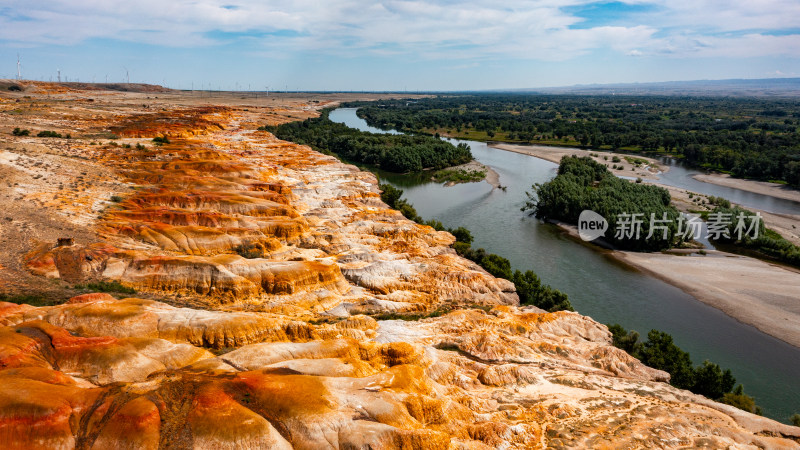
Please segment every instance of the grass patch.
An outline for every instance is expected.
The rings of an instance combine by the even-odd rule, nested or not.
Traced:
[[[26,304],[37,307],[42,306],[51,306],[59,303],[58,302],[41,294],[20,294],[16,295],[0,294],[0,302],[5,302],[17,304]]]
[[[468,305],[451,305],[440,307],[433,311],[429,312],[410,312],[406,313],[400,312],[391,312],[372,314],[365,314],[377,320],[394,320],[417,321],[423,319],[442,316],[459,309],[479,309],[485,312],[491,311],[492,305],[486,305],[470,304]]]
[[[392,312],[373,314],[367,314],[376,320],[393,320],[416,321],[427,318],[443,316],[453,310],[448,308],[446,309],[440,308],[431,312],[405,313]]]
[[[625,156],[624,159],[630,163],[636,166],[643,165],[648,165],[648,161],[644,159],[635,157]]]
[[[137,293],[135,289],[124,285],[115,280],[116,281],[101,281],[89,283],[81,285],[74,285],[75,289],[82,290],[88,290],[96,292],[112,293],[133,294]]]
[[[486,172],[478,170],[454,169],[443,169],[433,173],[432,178],[434,181],[442,183],[449,183],[447,182],[456,183],[475,182],[482,181],[486,176]]]

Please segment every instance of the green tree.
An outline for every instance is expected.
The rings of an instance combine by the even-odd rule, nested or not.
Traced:
[[[694,385],[694,374],[689,353],[682,350],[674,344],[672,336],[666,333],[655,330],[651,330],[648,334],[648,340],[643,344],[640,353],[640,358],[643,363],[651,367],[668,372],[671,375],[670,382],[673,386],[683,389],[691,389]]]
[[[634,357],[638,357],[642,345],[639,341],[639,332],[632,330],[628,332],[620,324],[612,324],[607,326],[612,334],[613,345],[625,351]]]
[[[513,274],[512,281],[514,282],[521,304],[532,305],[544,310],[551,312],[564,310],[573,311],[573,309],[567,295],[546,285],[542,284],[540,278],[533,272],[529,270],[524,272],[517,270]]]
[[[710,362],[706,360],[702,365],[697,367],[694,372],[694,385],[690,390],[695,393],[706,396],[711,399],[719,399],[732,390],[736,381],[729,369],[723,371],[719,365]]]
[[[455,237],[457,242],[460,242],[470,244],[473,242],[473,237],[470,231],[466,227],[461,226],[454,229],[447,230]]]

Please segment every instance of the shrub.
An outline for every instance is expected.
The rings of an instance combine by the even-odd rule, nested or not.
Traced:
[[[612,324],[607,326],[612,334],[612,341],[614,346],[623,350],[633,356],[638,355],[642,344],[638,341],[640,336],[638,332],[632,330],[628,332],[619,324]]]
[[[75,288],[89,290],[97,292],[115,293],[132,294],[136,294],[136,289],[123,285],[114,279],[113,281],[101,281],[89,283],[82,285],[76,285]]]
[[[432,220],[425,221],[424,224],[429,226],[433,228],[437,231],[444,231],[445,229],[444,225],[439,221],[434,219],[430,219]]]
[[[12,132],[13,135],[16,136],[28,136],[30,133],[30,131],[26,129],[21,129],[17,127]]]
[[[169,139],[165,136],[158,136],[152,139],[152,141],[157,145],[169,144],[170,143]]]
[[[34,306],[49,306],[58,303],[43,295],[33,294],[12,295],[4,294],[0,294],[0,302],[6,302],[18,304],[28,304]]]
[[[694,383],[694,375],[690,355],[675,345],[672,336],[666,333],[655,330],[651,330],[648,334],[648,340],[643,344],[639,353],[641,361],[645,364],[651,367],[668,372],[671,376],[670,383],[674,386],[683,389],[689,389],[693,387]]]
[[[235,247],[234,251],[241,256],[247,259],[254,259],[263,258],[267,256],[269,249],[265,247],[262,243],[254,242],[245,242]]]
[[[54,131],[42,131],[37,134],[37,137],[48,137],[61,138],[62,136],[61,134]]]
[[[746,395],[743,391],[743,387],[740,383],[733,392],[726,393],[721,399],[720,402],[733,406],[745,411],[756,414],[761,415],[761,408],[756,405],[753,397]]]
[[[567,295],[562,292],[542,284],[540,278],[533,272],[529,270],[524,273],[518,270],[514,272],[512,281],[515,285],[521,304],[532,305],[544,310],[551,312],[563,310],[574,311],[569,300]]]
[[[473,237],[468,229],[462,226],[457,228],[448,230],[455,237],[457,242],[463,242],[461,243],[471,244],[473,241]]]

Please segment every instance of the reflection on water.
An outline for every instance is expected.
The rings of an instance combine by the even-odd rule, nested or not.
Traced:
[[[534,270],[544,282],[567,293],[576,310],[603,323],[619,323],[644,335],[651,329],[660,329],[673,335],[677,344],[690,353],[696,365],[708,359],[732,370],[737,379],[764,409],[766,415],[784,421],[792,414],[800,411],[800,385],[796,378],[800,370],[800,350],[733,319],[721,312],[700,302],[679,289],[633,270],[611,258],[606,252],[577,242],[566,236],[556,227],[527,217],[520,209],[532,184],[546,181],[555,176],[557,165],[534,157],[490,148],[481,142],[452,140],[469,144],[477,160],[496,169],[507,191],[492,188],[488,183],[468,183],[447,187],[421,179],[383,173],[381,179],[405,190],[405,196],[423,218],[440,220],[447,227],[467,226],[476,238],[473,245],[508,258],[515,269]],[[362,128],[365,122],[356,116],[353,109],[338,109],[331,114],[331,120],[344,121],[351,127]]]

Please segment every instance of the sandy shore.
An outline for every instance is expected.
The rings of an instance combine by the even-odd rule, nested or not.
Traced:
[[[658,253],[638,253],[617,251],[612,254],[619,259],[649,274],[678,287],[705,303],[722,311],[741,322],[755,327],[763,332],[800,348],[800,272],[751,258],[715,251],[708,251],[707,255],[680,256]]]
[[[800,202],[800,191],[780,184],[736,178],[726,174],[698,174],[693,177],[700,181],[738,189],[774,197]]]
[[[622,176],[655,180],[659,172],[667,171],[668,167],[651,158],[637,156],[633,157],[647,161],[647,165],[634,165],[624,158],[633,156],[620,153],[572,148],[535,145],[522,145],[502,143],[491,143],[489,147],[532,156],[547,160],[558,164],[564,156],[588,156],[600,163],[607,165],[610,171],[618,176]],[[616,163],[612,161],[614,155],[621,161]],[[622,169],[614,169],[615,164]]]

